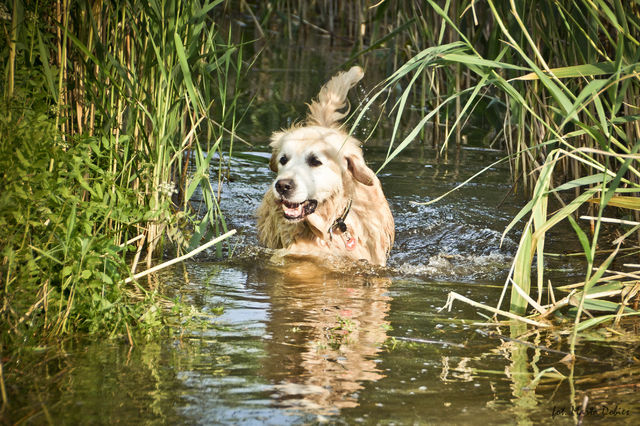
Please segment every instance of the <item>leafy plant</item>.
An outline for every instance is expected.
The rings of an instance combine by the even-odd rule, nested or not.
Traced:
[[[511,230],[519,221],[528,216],[505,290],[511,289],[510,315],[522,318],[530,306],[541,318],[568,304],[576,306],[573,344],[578,331],[614,318],[581,320],[585,310],[617,312],[617,321],[624,315],[639,315],[627,306],[637,292],[635,272],[628,274],[629,280],[617,282],[618,287],[595,292],[596,284],[611,281],[605,274],[612,266],[622,244],[629,244],[628,253],[640,253],[640,248],[628,240],[639,228],[636,201],[626,195],[640,191],[638,164],[639,116],[637,110],[639,90],[637,71],[640,52],[637,30],[640,26],[636,5],[621,1],[592,3],[580,0],[565,2],[486,2],[487,7],[464,1],[457,9],[489,16],[487,29],[492,46],[479,45],[476,31],[469,26],[469,18],[456,13],[456,2],[442,3],[428,0],[430,11],[435,12],[444,24],[436,41],[431,30],[424,29],[423,36],[436,45],[421,49],[382,83],[365,108],[378,97],[401,84],[404,89],[394,105],[395,125],[384,166],[415,140],[429,122],[440,127],[439,114],[455,105],[456,114],[452,129],[447,130],[441,146],[445,151],[450,136],[466,122],[465,117],[488,96],[504,105],[504,141],[514,178],[522,177],[531,199],[504,232]],[[545,239],[552,228],[567,219],[575,230],[584,250],[586,261],[586,278],[581,292],[569,296],[559,305],[550,285],[545,289]],[[420,92],[416,86],[420,79],[443,68],[455,71],[455,91],[435,104],[399,144],[395,144],[399,122],[405,113],[411,95]],[[634,226],[616,240],[616,248],[596,268],[604,221]],[[572,216],[594,210],[590,238]],[[637,221],[604,217],[613,206],[631,210]],[[463,70],[473,75],[467,88],[458,84]],[[594,297],[620,296],[619,302],[594,301]],[[448,31],[455,34],[454,41],[442,44],[442,34]],[[544,292],[549,292],[552,304],[542,306]],[[550,212],[551,197],[561,206],[556,212]],[[502,297],[494,311],[501,313]]]
[[[25,334],[39,337],[63,334],[73,330],[130,335],[130,327],[147,324],[151,330],[161,323],[161,299],[153,292],[130,281],[145,250],[147,266],[163,251],[163,241],[170,239],[177,251],[192,250],[206,240],[229,235],[211,179],[221,181],[227,155],[232,153],[235,136],[238,92],[234,89],[242,70],[242,41],[234,43],[230,28],[223,37],[216,20],[223,0],[195,2],[142,0],[91,2],[82,0],[37,2],[12,1],[8,29],[10,43],[1,51],[7,65],[0,131],[3,175],[0,199],[0,223],[7,232],[2,237],[2,328],[6,337]],[[189,204],[195,193],[202,194],[203,204]],[[222,255],[221,238],[216,239],[218,254]]]

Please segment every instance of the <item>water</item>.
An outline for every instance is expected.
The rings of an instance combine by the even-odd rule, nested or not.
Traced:
[[[155,278],[163,291],[195,306],[202,313],[190,327],[174,327],[167,338],[129,346],[126,341],[82,339],[61,342],[58,347],[36,348],[21,359],[26,376],[6,376],[12,404],[5,412],[7,422],[70,424],[100,423],[147,424],[348,424],[485,423],[489,424],[572,423],[578,418],[570,413],[589,395],[585,423],[637,424],[640,411],[634,392],[638,390],[637,346],[607,331],[593,332],[580,341],[579,357],[573,370],[562,361],[568,349],[567,336],[555,331],[542,331],[513,324],[500,327],[475,324],[485,321],[477,309],[456,301],[451,312],[441,309],[451,291],[493,307],[500,295],[519,236],[516,230],[500,244],[502,232],[523,202],[511,194],[507,165],[498,165],[447,198],[430,205],[416,204],[434,199],[502,156],[498,151],[464,148],[436,162],[433,150],[417,145],[407,150],[379,174],[396,220],[396,242],[387,269],[361,267],[337,273],[310,262],[273,263],[270,252],[257,246],[254,212],[273,175],[265,161],[268,130],[283,125],[273,117],[287,114],[286,96],[272,108],[256,108],[254,130],[256,146],[231,160],[230,181],[224,184],[222,206],[228,213],[228,227],[238,229],[231,260],[216,261],[214,252],[160,273]],[[315,93],[306,93],[309,81],[327,77],[321,71],[302,79],[302,73],[274,77],[272,94],[285,87],[297,98],[296,111]],[[561,285],[579,277],[575,262],[559,260],[548,264],[548,277]],[[373,138],[364,149],[368,163],[375,167],[383,162],[387,141]],[[570,249],[565,230],[550,238],[550,252]],[[268,70],[258,71],[256,81],[265,81]],[[278,110],[269,121],[263,111]],[[558,375],[539,376],[544,371]]]

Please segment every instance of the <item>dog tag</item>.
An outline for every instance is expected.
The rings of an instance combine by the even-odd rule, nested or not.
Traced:
[[[350,251],[354,250],[356,245],[356,241],[354,237],[347,231],[346,230],[343,234],[342,232],[342,237],[345,243],[346,248],[349,252]]]

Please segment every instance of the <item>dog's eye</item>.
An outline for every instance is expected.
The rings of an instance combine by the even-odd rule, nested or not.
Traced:
[[[322,165],[322,162],[314,155],[310,155],[307,159],[307,163],[312,167],[317,167]]]
[[[280,159],[279,161],[281,165],[285,165],[288,161],[288,157],[287,159],[286,155],[283,155]]]

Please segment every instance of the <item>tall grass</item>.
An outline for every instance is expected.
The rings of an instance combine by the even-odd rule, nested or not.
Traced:
[[[2,147],[2,180],[0,192],[0,223],[6,231],[0,238],[3,307],[1,313],[3,334],[58,335],[76,329],[128,334],[132,325],[146,324],[153,328],[160,318],[154,289],[125,283],[125,278],[138,270],[138,260],[144,253],[148,267],[163,251],[163,241],[183,252],[228,231],[218,203],[219,195],[210,182],[224,176],[209,176],[217,162],[220,167],[234,147],[237,109],[235,86],[243,71],[242,45],[231,31],[218,26],[222,0],[193,2],[141,0],[91,2],[83,0],[27,1],[14,0],[11,5],[10,44],[1,52],[8,69],[3,82]],[[197,190],[205,202],[201,212],[188,203]]]
[[[467,72],[473,73],[467,88],[456,85],[456,91],[435,105],[396,147],[392,138],[386,164],[414,140],[423,126],[437,118],[438,112],[456,108],[454,126],[459,128],[467,114],[487,96],[501,102],[504,107],[504,141],[515,178],[521,177],[531,199],[504,232],[509,232],[519,221],[527,217],[517,253],[505,289],[511,289],[510,311],[519,315],[527,314],[529,308],[540,317],[547,318],[555,311],[568,305],[576,307],[573,344],[577,332],[606,321],[619,320],[626,315],[638,315],[638,311],[627,306],[637,294],[637,270],[618,275],[616,279],[606,276],[624,245],[625,255],[640,254],[640,247],[630,239],[640,228],[637,218],[640,205],[636,194],[640,189],[638,153],[640,132],[638,108],[639,103],[640,16],[637,6],[628,2],[592,2],[577,0],[565,2],[495,2],[488,0],[482,13],[491,20],[490,37],[496,43],[491,49],[477,44],[461,16],[452,12],[453,2],[447,2],[444,8],[434,1],[428,1],[429,6],[458,38],[455,42],[428,47],[418,52],[383,83],[383,90],[404,82],[404,91],[396,105],[396,125],[401,120],[406,100],[421,77],[440,66],[456,70],[458,77]],[[545,239],[556,225],[566,220],[572,226],[583,248],[586,263],[585,280],[565,298],[556,297],[553,288],[545,282]],[[604,220],[622,225],[612,251],[603,260],[599,254],[606,252],[602,226]],[[591,222],[590,236],[575,220],[582,212]],[[470,2],[466,5],[478,12],[482,5]],[[445,147],[453,131],[449,130],[443,142]],[[554,211],[549,211],[551,204],[560,206]]]
[[[363,118],[366,108],[382,100],[395,120],[383,168],[410,144],[429,140],[444,156],[453,143],[458,148],[480,133],[469,124],[485,124],[484,143],[504,148],[517,189],[522,188],[531,199],[504,232],[524,225],[521,241],[504,290],[511,293],[508,310],[517,316],[532,313],[546,319],[559,309],[573,308],[574,332],[610,320],[620,321],[623,315],[636,315],[637,297],[634,310],[628,306],[637,294],[637,266],[616,275],[608,274],[623,253],[626,259],[639,253],[638,237],[640,204],[636,194],[640,188],[638,156],[640,88],[640,9],[636,3],[619,0],[517,1],[402,1],[300,2],[285,0],[257,3],[252,7],[263,34],[278,19],[291,39],[304,38],[312,31],[330,37],[333,43],[353,46],[352,61],[368,64],[370,52],[386,52],[389,72],[356,119],[356,124]],[[566,297],[557,297],[545,274],[546,240],[559,222],[572,227],[584,251],[586,279]],[[417,125],[403,135],[402,124],[419,111]],[[607,247],[606,237],[618,233],[619,237],[611,248]],[[603,220],[614,223],[604,230]],[[496,310],[503,312],[501,299]]]
[[[460,40],[460,35],[443,20],[438,12],[426,2],[390,0],[380,2],[368,0],[340,1],[309,1],[274,0],[266,2],[246,1],[239,10],[253,16],[259,29],[254,32],[254,37],[268,40],[283,28],[282,33],[293,42],[305,43],[317,36],[328,38],[337,49],[351,48],[352,53],[347,65],[356,62],[365,67],[370,80],[377,78],[384,79],[398,71],[419,52],[437,46],[452,45]],[[454,95],[470,87],[473,73],[460,64],[445,65],[441,62],[437,66],[423,68],[421,73],[404,74],[387,86],[387,90],[381,98],[388,111],[403,111],[403,123],[420,121],[422,111],[434,112],[433,116],[417,134],[418,140],[431,144],[444,156],[448,155],[449,140],[460,146],[470,139],[486,138],[488,143],[498,143],[502,132],[493,133],[494,128],[500,130],[505,107],[503,98],[496,98],[490,93],[482,93],[474,107],[475,114],[462,114],[465,99]],[[485,51],[495,50],[496,31],[492,28],[486,7],[474,6],[478,2],[464,1],[447,1],[445,9],[448,16],[461,26],[463,32]],[[459,117],[466,124],[474,124],[466,127],[457,125]],[[394,129],[392,139],[400,136]],[[468,134],[473,126],[475,134]],[[450,104],[444,101],[452,97]],[[438,108],[444,102],[445,106]]]

